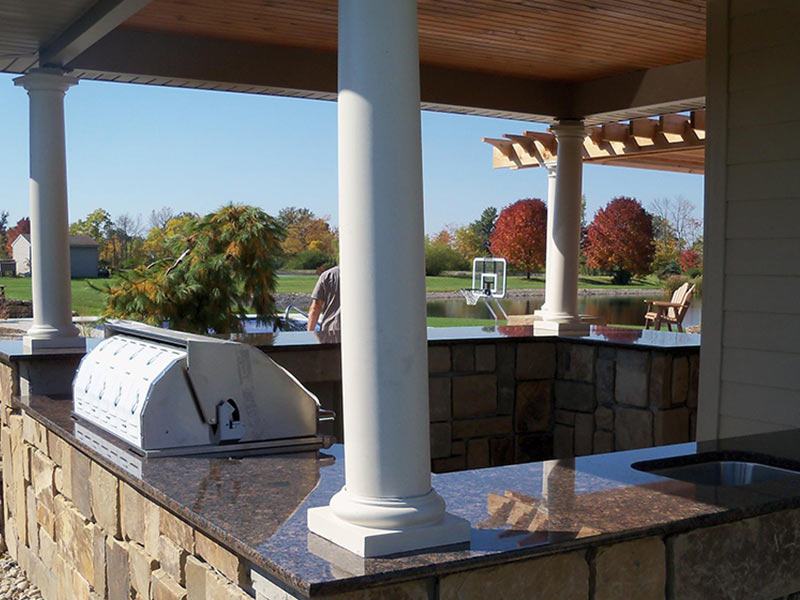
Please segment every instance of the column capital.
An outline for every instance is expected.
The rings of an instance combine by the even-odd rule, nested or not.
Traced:
[[[554,160],[555,161],[550,161],[542,163],[542,165],[547,171],[549,177],[555,177],[557,172],[557,167],[558,163]]]
[[[58,68],[37,68],[31,70],[26,74],[13,80],[14,85],[25,88],[28,92],[35,91],[52,91],[64,93],[69,88],[79,83],[79,79],[74,77],[66,76],[64,71]]]
[[[582,120],[565,120],[560,120],[549,128],[555,135],[557,139],[571,137],[583,139],[586,134],[586,128]]]

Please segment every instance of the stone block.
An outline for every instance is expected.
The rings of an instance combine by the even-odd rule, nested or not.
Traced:
[[[89,483],[92,512],[95,520],[105,531],[109,536],[120,537],[119,522],[119,509],[118,480],[116,476],[93,461],[90,467]]]
[[[490,448],[490,456],[492,466],[496,466],[509,465],[514,463],[514,439],[510,438],[493,438],[489,440]]]
[[[568,458],[574,456],[574,428],[562,425],[555,425],[553,431],[553,452],[554,458]]]
[[[479,416],[495,414],[497,407],[497,379],[496,375],[483,374],[457,377],[452,378],[453,388],[453,418],[460,418],[474,416]]]
[[[555,402],[556,409],[563,409],[587,412],[593,412],[596,406],[594,386],[591,384],[576,382],[556,380],[554,388]]]
[[[86,580],[94,583],[99,580],[104,582],[105,558],[104,542],[102,532],[94,524],[90,523],[70,504],[60,496],[55,498],[56,516],[56,541],[60,553],[71,567],[76,569]],[[97,541],[102,539],[103,547],[102,554],[97,551]],[[103,574],[98,580],[96,571],[103,570]],[[100,586],[94,585],[96,589]]]
[[[693,408],[697,407],[697,403],[699,383],[699,375],[700,371],[699,358],[699,354],[694,354],[689,357],[689,368],[690,372],[689,379],[689,387],[687,397],[687,405]]]
[[[647,370],[648,355],[645,351],[629,350],[619,350],[617,354],[615,380],[615,399],[617,403],[643,407],[648,406],[648,391],[647,384],[648,374]]]
[[[26,486],[26,510],[25,514],[27,519],[27,546],[32,550],[34,554],[38,554],[38,526],[37,519],[36,498],[33,486]]]
[[[520,463],[545,460],[548,460],[554,457],[554,447],[553,434],[549,433],[540,433],[538,434],[522,434],[515,436],[515,462]]]
[[[446,458],[434,459],[432,462],[432,471],[436,473],[443,473],[448,472],[461,471],[466,468],[466,455],[458,455],[456,456],[451,456]]]
[[[175,581],[184,586],[185,580],[185,565],[188,554],[184,549],[176,544],[170,539],[163,535],[159,539],[159,552],[157,556],[161,569],[165,570]]]
[[[655,352],[651,356],[649,391],[649,400],[650,406],[657,408],[669,408],[671,404],[672,356],[663,353]]]
[[[208,596],[206,588],[206,579],[209,574],[209,570],[208,566],[193,556],[188,556],[186,563],[186,582],[187,600],[206,600],[211,596]],[[200,545],[198,540],[198,547]]]
[[[35,446],[37,438],[36,426],[37,422],[27,413],[23,412],[22,416],[23,420],[23,439],[28,445]]]
[[[475,439],[467,441],[467,469],[474,469],[489,467],[491,463],[490,458],[489,441],[486,437],[482,439]]]
[[[475,347],[475,370],[481,372],[491,372],[495,371],[496,365],[496,346],[493,344],[481,344],[476,346]]]
[[[146,553],[144,547],[134,542],[129,542],[127,547],[128,551],[128,569],[130,576],[131,587],[143,598],[150,598],[151,577],[153,572],[159,568],[159,564],[157,560]],[[188,576],[188,561],[187,563],[187,578]]]
[[[591,454],[592,450],[594,430],[594,415],[585,413],[576,413],[575,419],[574,436],[574,451],[576,456],[582,456]]]
[[[617,600],[623,598],[635,598],[639,600],[661,600],[665,597],[666,575],[665,546],[659,537],[649,537],[647,538],[601,547],[596,552],[594,559],[595,587],[593,600]]]
[[[655,413],[654,426],[654,441],[655,445],[665,445],[679,443],[690,441],[689,432],[689,411],[686,407],[674,408],[676,409],[658,411]]]
[[[508,599],[515,598],[568,599],[589,598],[589,569],[582,552],[559,554],[533,560],[521,561],[487,568],[468,570],[440,577],[439,600],[484,600],[488,598]]]
[[[800,559],[800,509],[772,513],[717,526],[697,529],[667,538],[671,593],[669,598],[677,600],[705,600],[722,597],[751,598],[781,598],[800,589],[800,570],[796,567]]]
[[[290,372],[303,383],[310,383],[341,380],[341,356],[338,348],[328,348],[315,350],[285,351],[270,353],[270,357]]]
[[[613,431],[614,425],[614,410],[608,407],[602,406],[595,411],[595,419],[596,429],[608,431]]]
[[[93,587],[101,596],[106,595],[107,587],[106,574],[106,570],[103,566],[107,564],[106,549],[106,537],[100,527],[93,525],[91,528],[91,532],[93,544],[93,564],[96,566],[93,570],[93,577],[87,577]]]
[[[457,441],[451,441],[451,455],[466,456],[466,442],[463,440],[459,440]]]
[[[108,600],[129,600],[130,596],[131,584],[129,561],[129,554],[127,544],[119,541],[110,536],[106,538],[106,575],[108,595]]]
[[[648,410],[623,407],[616,407],[615,412],[615,450],[627,450],[645,447],[651,447],[653,443],[653,414]]]
[[[597,402],[604,405],[610,405],[614,403],[615,399],[615,371],[616,365],[614,360],[598,358],[595,365],[595,382]]]
[[[507,341],[496,345],[496,366],[495,370],[498,376],[501,381],[511,381],[515,378],[516,364],[516,342]]]
[[[49,570],[53,570],[53,563],[57,550],[56,544],[51,535],[41,528],[39,530],[39,556],[45,567]]]
[[[17,529],[14,517],[8,517],[5,522],[4,532],[3,533],[7,551],[14,560],[18,560],[18,549],[19,545]]]
[[[594,383],[595,357],[595,346],[582,344],[563,344],[558,344],[557,353],[557,378],[562,379],[590,383]]]
[[[519,433],[547,431],[551,428],[553,416],[553,404],[551,382],[544,380],[528,381],[517,383],[515,415],[515,432]]]
[[[55,465],[46,455],[37,450],[31,456],[31,480],[37,501],[37,503],[44,506],[52,512],[54,509],[54,487]]]
[[[166,573],[164,570],[160,569],[153,573],[151,581],[151,592],[152,600],[186,600],[186,590]]]
[[[119,485],[120,503],[120,518],[121,532],[123,539],[132,540],[144,546],[145,540],[145,520],[144,505],[146,501],[144,497],[136,490],[126,483],[121,481]]]
[[[673,405],[686,404],[688,396],[689,382],[689,359],[685,356],[673,358],[672,381],[672,396],[671,400]]]
[[[513,377],[505,379],[500,375],[498,375],[498,401],[496,410],[497,414],[507,415],[513,413],[515,405],[515,385]]]
[[[161,512],[161,508],[156,504],[146,499],[144,500],[144,523],[145,541],[144,545],[147,553],[152,556],[158,556],[159,545]]]
[[[160,520],[160,533],[165,536],[175,544],[190,554],[194,554],[194,536],[192,527],[178,517],[165,509],[161,509]]]
[[[449,377],[429,377],[429,417],[432,422],[450,420],[451,416],[451,381]]]
[[[555,345],[551,342],[527,342],[517,344],[516,363],[516,378],[520,380],[541,379],[553,379],[556,369],[556,354]]]
[[[486,437],[507,434],[511,434],[513,429],[512,420],[511,416],[503,416],[499,417],[483,418],[453,421],[453,439],[467,439],[477,437]]]
[[[593,454],[607,453],[614,451],[614,435],[612,432],[604,431],[595,431],[593,441]]]
[[[450,347],[445,345],[428,346],[428,355],[429,373],[433,374],[438,373],[447,373],[451,371],[451,354]]]
[[[70,600],[92,600],[91,595],[91,587],[88,581],[77,572],[73,572],[71,579],[72,586],[69,596]],[[114,597],[109,596],[109,600],[114,600]]]
[[[475,368],[475,359],[474,361],[475,346],[471,344],[456,343],[451,346],[452,358],[452,368],[454,372],[467,373],[474,372]]]
[[[435,459],[450,456],[451,452],[451,427],[450,423],[430,423],[430,448],[431,458]]]
[[[90,518],[92,514],[92,510],[90,486],[88,483],[90,479],[90,461],[88,457],[79,451],[70,446],[70,498],[76,509],[86,518]]]
[[[240,585],[246,585],[249,579],[243,562],[238,556],[204,535],[198,531],[195,533],[196,551],[197,555],[201,557],[210,565],[231,581]]]
[[[696,428],[697,414],[695,410],[690,411],[690,440],[696,440]]]
[[[554,417],[555,423],[557,423],[565,425],[574,426],[576,413],[572,411],[568,411],[560,409],[554,410]]]

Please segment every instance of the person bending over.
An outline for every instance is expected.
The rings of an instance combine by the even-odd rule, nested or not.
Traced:
[[[336,331],[340,329],[339,266],[336,266],[323,272],[319,278],[312,293],[312,301],[307,326],[308,331],[314,331],[319,320],[320,330],[324,332]]]

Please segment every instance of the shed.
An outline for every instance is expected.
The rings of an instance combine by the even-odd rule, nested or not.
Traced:
[[[70,252],[70,272],[72,278],[96,278],[98,274],[99,245],[92,237],[85,235],[69,235],[68,239]],[[12,257],[16,265],[16,274],[21,275],[29,275],[31,271],[31,245],[30,234],[20,234],[12,244]]]

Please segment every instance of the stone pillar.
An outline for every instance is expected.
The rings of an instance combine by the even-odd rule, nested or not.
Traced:
[[[341,337],[346,486],[333,497],[329,506],[308,511],[309,530],[362,556],[374,556],[469,541],[469,523],[445,513],[444,502],[431,487],[429,442],[428,381],[421,152],[419,71],[416,0],[339,0],[339,202],[342,326]]]
[[[78,336],[78,329],[72,324],[69,252],[64,113],[63,102],[66,90],[79,82],[76,78],[66,77],[59,69],[35,69],[13,82],[27,90],[30,102],[30,209],[31,231],[31,275],[34,323],[24,339],[26,347],[34,349],[41,347],[83,347],[86,341]]]
[[[581,321],[577,308],[578,272],[579,261],[582,181],[582,149],[585,129],[582,121],[562,121],[551,127],[558,141],[555,185],[553,190],[551,169],[548,203],[545,302],[541,310],[536,312],[537,320],[533,323],[536,331],[581,333],[588,330],[588,325]]]

